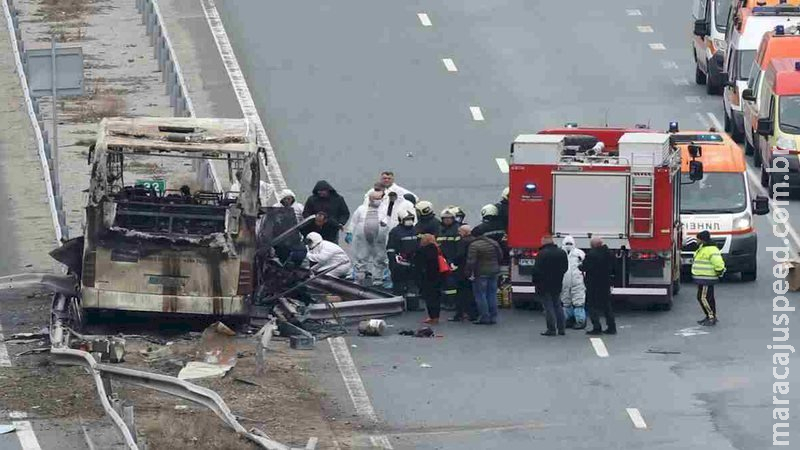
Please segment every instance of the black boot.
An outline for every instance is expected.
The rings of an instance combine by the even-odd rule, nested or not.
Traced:
[[[593,328],[593,329],[586,332],[587,335],[601,335],[602,333],[602,329],[598,328]]]
[[[603,333],[609,335],[613,335],[617,334],[616,328],[607,328],[607,329],[603,331]]]

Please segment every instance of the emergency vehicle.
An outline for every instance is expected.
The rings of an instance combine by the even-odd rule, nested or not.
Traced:
[[[753,198],[747,176],[747,166],[740,147],[726,134],[712,131],[683,131],[672,135],[673,143],[680,149],[682,162],[681,174],[684,179],[681,188],[680,210],[684,237],[693,236],[702,231],[710,232],[712,241],[719,247],[729,273],[740,273],[743,281],[755,281],[757,274],[757,235],[755,231],[754,215],[763,215],[769,213],[768,200],[764,195]],[[690,146],[698,151],[697,160],[703,162],[703,178],[693,183],[689,179]],[[686,248],[681,253],[681,267],[683,272],[689,274],[692,265],[693,250]]]
[[[542,236],[551,234],[558,246],[568,234],[574,238],[577,247],[587,250],[592,237],[601,237],[617,258],[611,295],[669,310],[680,285],[680,153],[671,143],[669,134],[642,129],[568,127],[517,136],[511,146],[508,242],[512,256],[511,268],[512,298],[516,306],[534,301],[535,287],[532,282],[533,267]],[[694,177],[702,173],[702,164],[693,162]]]
[[[776,26],[775,30],[764,35],[756,55],[756,59],[752,67],[749,76],[747,87],[742,93],[745,136],[745,153],[753,156],[754,166],[759,167],[762,162],[761,154],[755,151],[757,143],[757,125],[762,109],[763,89],[762,85],[768,65],[773,59],[795,57],[800,56],[800,30],[794,27]]]
[[[693,37],[692,41],[693,55],[696,65],[696,83],[701,85],[706,84],[708,94],[721,94],[724,83],[722,75],[724,56],[726,49],[726,42],[725,37],[730,8],[733,0],[694,0],[692,12],[693,24]]]
[[[776,7],[760,7],[742,10],[740,19],[735,26],[728,30],[728,48],[725,59],[724,66],[725,87],[723,95],[723,100],[725,131],[731,134],[734,140],[738,142],[743,142],[745,129],[742,108],[742,91],[746,89],[751,70],[756,57],[756,52],[765,33],[772,31],[779,25],[786,27],[797,26],[800,22],[800,8],[782,6]]]

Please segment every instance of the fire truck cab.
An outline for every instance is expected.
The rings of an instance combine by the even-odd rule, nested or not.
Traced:
[[[550,234],[558,245],[570,234],[580,249],[588,250],[592,237],[601,237],[616,256],[612,294],[630,301],[670,309],[673,295],[679,289],[681,228],[680,221],[680,153],[672,143],[669,134],[640,129],[567,127],[518,136],[511,145],[508,241],[511,252],[512,298],[516,307],[536,300],[532,278],[534,259],[542,237]]]

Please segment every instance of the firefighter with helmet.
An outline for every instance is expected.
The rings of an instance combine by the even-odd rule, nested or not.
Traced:
[[[419,237],[415,227],[415,221],[414,212],[404,210],[397,213],[398,226],[394,227],[389,233],[387,245],[387,255],[392,283],[393,294],[407,296],[407,310],[419,310],[419,305],[416,296],[412,296],[414,289],[412,260],[419,246]]]
[[[441,225],[437,238],[437,243],[447,261],[452,265],[456,258],[461,237],[458,230],[460,225],[456,221],[454,212],[450,208],[446,208],[441,212],[440,217]],[[456,277],[451,274],[446,276],[443,281],[442,298],[442,306],[446,309],[451,309],[455,307],[457,290]]]
[[[451,205],[446,208],[453,213],[455,218],[455,222],[459,225],[466,225],[465,219],[466,215],[462,209],[458,206],[454,205]]]
[[[476,237],[484,236],[497,242],[501,247],[503,254],[503,258],[502,265],[508,265],[508,253],[506,229],[499,214],[497,206],[493,204],[486,204],[481,210],[482,222],[473,228],[472,235]]]
[[[438,236],[440,227],[440,222],[437,220],[432,203],[428,201],[420,201],[415,206],[417,214],[417,223],[415,229],[419,235],[426,234],[430,234],[434,236]]]
[[[696,247],[694,254],[691,270],[694,281],[698,285],[697,298],[706,317],[697,322],[704,326],[714,326],[717,322],[717,317],[714,286],[724,274],[726,270],[725,264],[719,249],[712,241],[709,231],[704,230],[697,234],[696,239],[688,237],[684,246],[690,248]]]
[[[494,205],[498,208],[498,215],[506,230],[507,231],[509,216],[509,186],[503,189],[501,196],[501,200]]]

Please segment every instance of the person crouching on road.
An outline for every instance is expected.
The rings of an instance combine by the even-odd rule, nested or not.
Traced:
[[[456,296],[456,309],[453,317],[447,320],[454,322],[459,322],[466,319],[470,321],[476,321],[478,317],[476,301],[472,287],[471,275],[467,269],[467,261],[469,246],[476,238],[471,235],[472,227],[468,225],[461,225],[458,229],[459,236],[462,238],[457,242],[456,256],[452,263],[454,267],[454,271],[451,276],[456,282],[457,293]]]
[[[717,317],[714,287],[725,273],[726,269],[724,261],[719,250],[712,240],[709,232],[705,230],[697,234],[698,249],[694,252],[694,257],[691,270],[694,281],[698,285],[697,294],[697,298],[706,317],[697,323],[704,326],[714,326],[717,322]]]
[[[439,266],[439,258],[440,251],[437,245],[435,236],[431,234],[423,234],[420,239],[420,246],[413,258],[413,264],[418,282],[421,297],[424,299],[428,313],[428,318],[423,321],[423,323],[435,325],[439,323],[440,309],[440,299],[442,283],[442,277]]]
[[[367,201],[356,209],[347,227],[345,241],[353,246],[355,273],[355,281],[363,285],[368,272],[373,285],[382,285],[387,260],[386,253],[387,242],[389,231],[389,219],[386,215],[386,209],[382,207],[382,199],[385,192],[372,190],[369,195]]]
[[[584,272],[587,291],[586,303],[593,328],[585,333],[590,335],[609,334],[616,334],[616,326],[611,297],[611,290],[615,261],[614,257],[608,248],[599,237],[593,237],[591,241],[591,247],[588,252],[581,267]],[[601,311],[606,319],[606,330],[602,331],[600,319]]]
[[[352,265],[350,259],[344,250],[336,244],[324,240],[320,234],[315,232],[311,232],[305,237],[305,242],[308,247],[308,251],[306,257],[310,263],[315,264],[311,269],[313,273],[321,273],[335,266],[336,268],[327,274],[341,279],[351,273],[352,269]]]
[[[568,269],[563,278],[561,296],[561,302],[564,309],[564,313],[566,321],[566,327],[576,329],[584,329],[586,325],[586,315],[584,306],[586,297],[586,291],[583,274],[579,268],[585,258],[585,253],[580,249],[575,247],[575,239],[571,236],[566,236],[563,241],[563,250],[567,253],[568,259]]]
[[[567,254],[554,244],[552,236],[546,235],[541,238],[541,246],[535,260],[533,271],[533,281],[536,287],[536,291],[539,295],[545,311],[547,330],[540,334],[544,336],[552,336],[565,334],[565,322],[564,311],[560,303],[560,297],[563,278],[568,268]]]
[[[469,245],[466,264],[467,272],[472,278],[472,287],[479,316],[473,323],[478,324],[495,324],[497,320],[497,300],[498,278],[500,271],[500,267],[503,256],[500,246],[497,242],[484,234],[481,234]],[[475,228],[471,231],[474,235]]]

